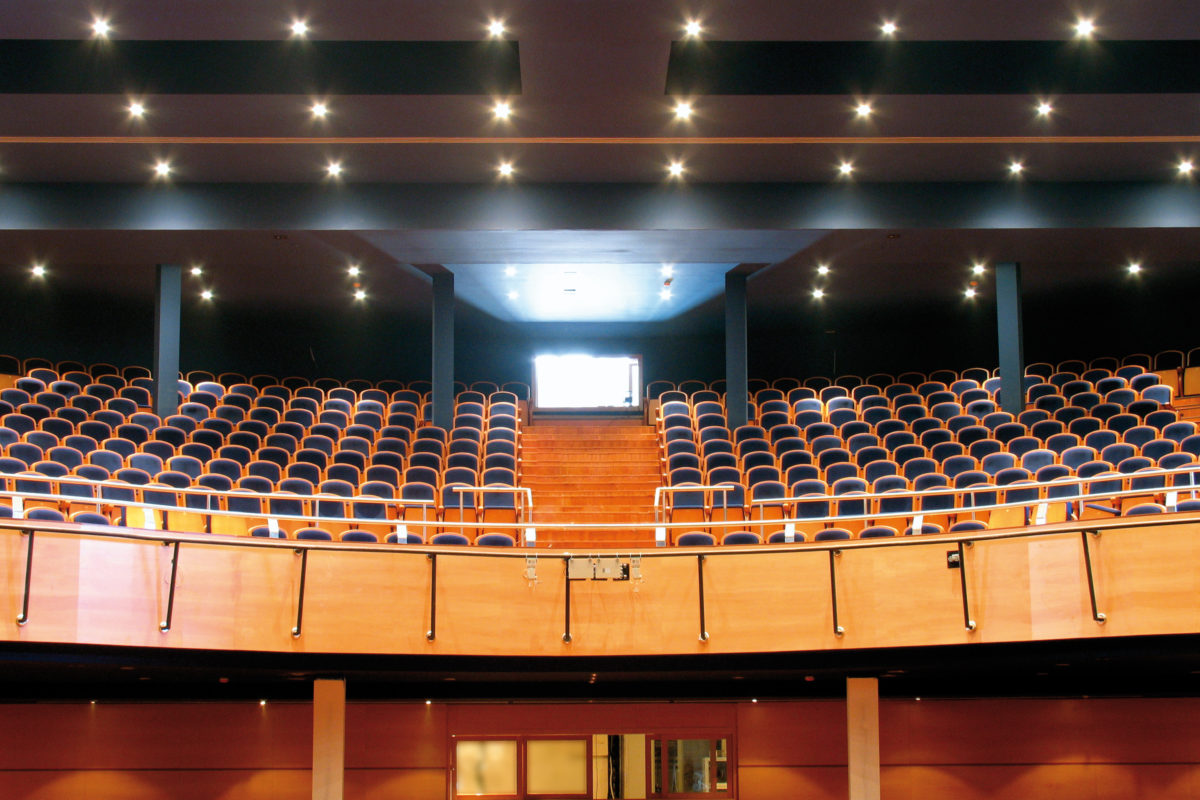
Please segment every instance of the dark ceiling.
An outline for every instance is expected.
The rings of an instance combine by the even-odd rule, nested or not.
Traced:
[[[897,187],[898,197],[917,197],[953,182],[969,195],[1089,183],[1192,190],[1177,163],[1200,158],[1200,75],[1188,65],[1200,61],[1200,5],[1180,0],[1147,0],[1094,10],[1095,38],[1075,38],[1079,9],[1070,3],[998,3],[982,0],[912,0],[884,11],[873,1],[714,0],[687,6],[623,0],[513,0],[499,5],[471,0],[329,0],[303,5],[217,1],[163,5],[156,0],[128,0],[105,5],[109,37],[92,38],[93,3],[8,0],[0,40],[0,203],[7,185],[65,187],[106,215],[104,222],[50,225],[30,220],[43,208],[0,213],[0,263],[13,272],[44,260],[54,280],[82,289],[150,297],[155,262],[202,263],[219,302],[288,307],[348,305],[347,264],[362,263],[372,304],[421,315],[430,300],[426,279],[407,265],[441,263],[463,274],[463,312],[509,320],[550,320],[512,298],[506,267],[531,275],[577,272],[657,293],[661,264],[678,264],[673,304],[625,302],[603,320],[660,322],[699,308],[716,316],[722,264],[765,264],[751,282],[751,315],[789,314],[808,293],[816,263],[830,261],[829,300],[851,306],[934,296],[958,303],[971,260],[1019,260],[1027,267],[1026,291],[1047,294],[1087,282],[1117,282],[1130,258],[1147,263],[1148,278],[1193,269],[1200,251],[1194,212],[1110,228],[1101,212],[1076,225],[1028,219],[938,227],[898,214],[848,225],[810,213],[800,221],[746,225],[716,213],[698,222],[622,226],[620,202],[550,228],[504,222],[505,192],[478,201],[465,216],[451,193],[417,225],[398,217],[384,225],[355,214],[350,200],[359,187],[445,186],[451,191],[555,185],[582,195],[602,185],[654,187],[686,197],[702,188],[729,201],[756,186]],[[237,221],[237,199],[218,225],[195,222],[216,200],[197,200],[171,224],[121,211],[115,192],[134,186],[175,193],[216,185],[251,208],[261,187],[290,187],[348,204],[337,225],[307,227],[302,209],[276,226]],[[512,118],[495,120],[491,109],[498,100],[512,104]],[[502,40],[488,39],[487,24],[497,18],[506,24]],[[300,17],[311,29],[301,40],[288,27]],[[690,18],[703,23],[699,39],[684,36]],[[677,101],[691,103],[691,119],[676,119]],[[171,163],[168,179],[153,176],[158,160]],[[134,99],[147,108],[142,120],[127,113]],[[885,19],[899,26],[894,38],[879,32]],[[685,166],[678,180],[666,175],[672,160]],[[497,176],[500,162],[513,164],[510,180]],[[319,120],[309,110],[319,100],[329,115]],[[1019,179],[1007,169],[1014,160],[1025,166]]]

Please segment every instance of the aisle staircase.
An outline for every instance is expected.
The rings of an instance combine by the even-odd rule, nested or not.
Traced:
[[[538,546],[560,549],[612,548],[654,546],[653,531],[635,531],[621,525],[653,522],[654,491],[661,479],[657,441],[654,426],[645,424],[640,414],[636,416],[557,416],[537,414],[522,429],[522,485],[532,490]],[[585,527],[556,531],[546,526],[556,523],[581,523]]]

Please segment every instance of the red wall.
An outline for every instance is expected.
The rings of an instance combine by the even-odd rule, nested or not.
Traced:
[[[1200,799],[1200,699],[1076,700],[883,701],[880,714],[883,797],[887,800],[1001,800]],[[0,705],[0,798],[7,800],[299,800],[310,796],[311,707],[301,703],[202,703],[98,704]],[[613,704],[495,704],[353,703],[347,708],[346,797],[355,800],[446,798],[451,735],[688,731],[734,732],[740,799],[806,798],[840,800],[846,796],[844,703],[838,701],[809,702]]]

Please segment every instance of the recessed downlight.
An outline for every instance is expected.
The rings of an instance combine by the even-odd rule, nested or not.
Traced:
[[[190,274],[193,276],[198,277],[203,274],[203,269],[201,265],[193,265],[190,269]]]
[[[497,19],[493,19],[488,23],[487,30],[490,37],[497,38],[502,37],[506,31],[506,28],[503,20]]]
[[[39,262],[35,262],[30,269],[31,275],[36,278],[43,278],[46,274],[46,269],[45,265]]]
[[[1008,170],[1011,176],[1015,177],[1019,176],[1024,172],[1025,166],[1023,162],[1018,160],[1012,160],[1008,166]]]
[[[980,276],[984,274],[986,270],[986,265],[982,263],[977,262],[972,264],[971,270],[972,274],[976,276]]]
[[[684,101],[678,101],[674,108],[674,114],[677,120],[684,121],[688,120],[691,117],[693,110],[691,103]]]
[[[872,103],[868,101],[860,101],[855,107],[855,113],[858,118],[868,118],[874,111]]]
[[[130,102],[126,108],[131,117],[137,119],[143,118],[146,112],[146,108],[143,102],[134,100]]]
[[[504,271],[505,277],[511,277],[515,276],[517,271],[515,267],[511,266],[506,266]]]
[[[1127,264],[1127,272],[1132,275],[1140,274],[1142,270],[1142,264],[1139,262],[1133,261]]]
[[[210,301],[213,299],[214,295],[213,291],[210,289],[203,289],[200,294],[201,299],[206,301]]]
[[[329,110],[327,103],[320,101],[315,101],[310,107],[310,111],[313,117],[319,119],[323,119],[327,117]]]
[[[1036,114],[1040,117],[1048,117],[1053,113],[1054,109],[1053,104],[1046,100],[1040,100],[1035,107]]]
[[[671,161],[667,168],[669,176],[673,178],[681,178],[684,172],[684,164],[680,161]]]
[[[977,296],[977,292],[976,288],[972,286],[968,286],[964,291],[965,298],[969,299],[973,299]]]
[[[852,162],[844,161],[838,165],[838,171],[841,176],[848,177],[854,172],[855,168],[854,164]]]
[[[514,290],[509,290],[506,295],[508,300],[514,300],[518,299],[519,295],[518,291]]]
[[[1188,159],[1182,159],[1177,165],[1177,171],[1182,176],[1190,176],[1194,170],[1194,164],[1192,160]]]
[[[358,277],[361,273],[361,269],[359,265],[355,264],[352,264],[347,267],[347,274],[351,277]]]
[[[1090,18],[1081,18],[1077,19],[1073,26],[1076,38],[1088,39],[1092,38],[1096,31],[1096,26],[1094,20]]]
[[[353,296],[356,301],[364,301],[366,298],[366,291],[361,288],[354,290]]]
[[[327,175],[332,178],[338,178],[343,174],[344,169],[340,162],[333,161],[328,163],[326,167]]]
[[[897,23],[893,20],[885,20],[880,25],[880,31],[883,36],[888,37],[894,37],[897,33],[899,29]]]
[[[817,274],[821,276],[825,276],[829,274],[830,269],[827,265],[822,263],[816,266],[816,270]]]
[[[309,27],[306,21],[302,19],[294,19],[291,23],[289,27],[291,34],[296,37],[305,37],[309,31]]]
[[[686,21],[684,28],[685,35],[690,38],[697,38],[703,33],[703,27],[700,21],[695,19]]]
[[[506,162],[500,162],[497,166],[497,171],[500,177],[505,178],[511,178],[514,173],[513,163],[505,161]]]
[[[496,119],[501,120],[506,120],[510,118],[512,113],[512,107],[510,102],[501,100],[496,102],[493,107],[493,114]]]
[[[159,160],[154,164],[154,172],[156,177],[162,179],[168,178],[172,170],[172,166],[169,161]]]
[[[112,27],[109,21],[104,18],[97,17],[93,19],[91,26],[94,36],[98,38],[107,38],[112,31]]]
[[[826,295],[825,289],[819,288],[814,288],[811,292],[812,297],[817,300],[823,299]]]
[[[663,263],[660,267],[660,273],[662,277],[669,278],[674,277],[675,265],[672,263]]]
[[[664,287],[660,289],[659,294],[660,300],[665,301],[670,301],[672,298],[672,290],[668,287]]]

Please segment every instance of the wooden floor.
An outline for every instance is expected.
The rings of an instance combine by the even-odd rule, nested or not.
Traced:
[[[657,441],[653,426],[645,424],[641,417],[549,417],[536,415],[522,430],[522,485],[532,490],[539,546],[562,548],[613,547],[653,545],[653,534],[622,528],[621,523],[653,523],[654,491],[662,483]],[[546,526],[556,523],[577,523],[598,525],[567,530],[554,530]]]

